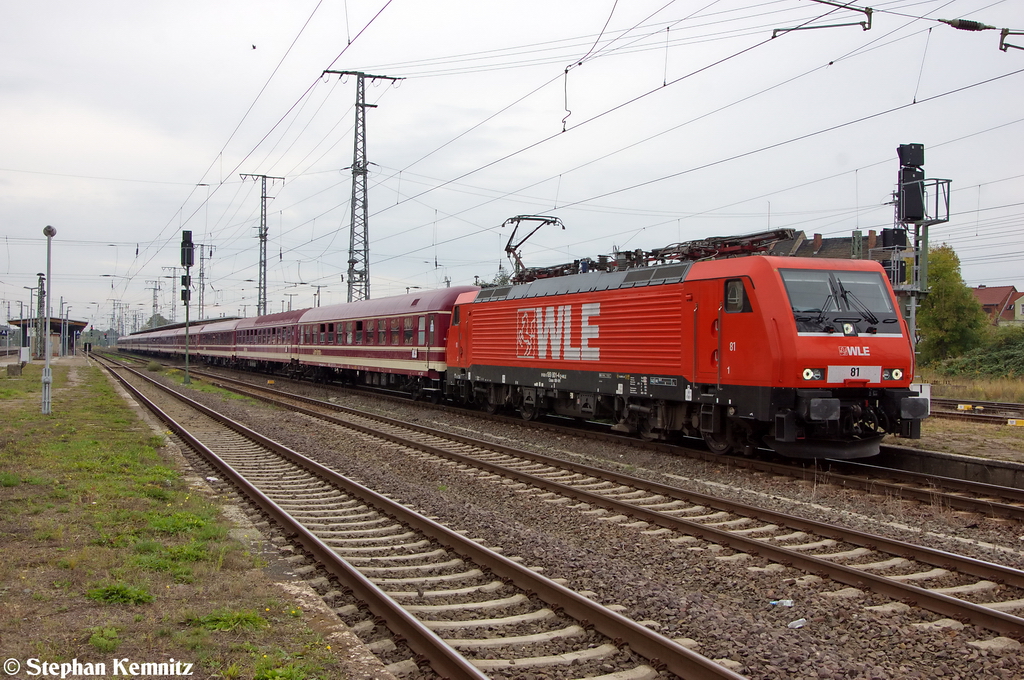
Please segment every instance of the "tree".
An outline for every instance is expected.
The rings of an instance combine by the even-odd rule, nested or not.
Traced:
[[[929,249],[928,272],[929,292],[922,302],[917,315],[917,324],[923,339],[918,346],[922,362],[928,363],[960,355],[985,343],[988,326],[988,319],[981,305],[962,279],[959,259],[951,246],[945,244]]]
[[[511,285],[511,274],[503,267],[503,263],[499,262],[498,271],[492,280],[488,281],[483,281],[478,277],[476,277],[476,285],[478,285],[482,288],[489,288]]]
[[[157,314],[153,316],[144,324],[143,329],[144,330],[154,329],[161,326],[168,325],[170,322],[160,314]]]

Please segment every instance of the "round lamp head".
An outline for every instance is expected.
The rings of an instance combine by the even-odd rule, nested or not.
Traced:
[[[52,237],[56,235],[56,229],[48,224],[43,230],[44,235],[48,237]]]

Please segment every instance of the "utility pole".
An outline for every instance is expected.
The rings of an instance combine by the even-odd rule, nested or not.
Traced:
[[[183,229],[181,247],[181,264],[186,274],[181,277],[181,298],[185,306],[185,366],[183,383],[186,385],[190,384],[189,365],[189,316],[191,289],[190,269],[194,263],[194,245],[192,241],[192,231]]]
[[[353,161],[352,166],[351,223],[348,269],[348,302],[369,299],[369,253],[367,188],[366,179],[367,174],[365,108],[375,108],[375,105],[365,103],[365,78],[388,80],[393,82],[403,79],[388,76],[372,75],[361,72],[326,70],[323,74],[356,75],[356,94]]]
[[[267,262],[266,253],[267,231],[266,215],[267,197],[267,179],[274,181],[279,180],[284,181],[285,177],[269,177],[265,175],[243,173],[239,176],[244,179],[262,180],[260,225],[258,235],[260,242],[259,286],[257,315],[265,315],[267,311],[267,283],[266,278]]]
[[[215,249],[214,245],[195,244],[195,247],[199,249],[200,256],[199,279],[198,291],[199,293],[198,306],[199,314],[198,318],[201,319],[205,318],[204,303],[205,296],[204,292],[205,288],[205,262],[208,258],[212,259],[213,253]],[[209,248],[209,255],[206,255],[206,248]]]
[[[176,323],[176,306],[177,296],[172,293],[171,298],[170,319],[168,320],[172,323]],[[178,267],[177,266],[169,267],[164,265],[163,270],[169,270],[173,273],[169,276],[165,276],[165,278],[170,278],[177,281],[179,277],[177,273]],[[172,291],[176,291],[176,289],[172,284]]]
[[[159,279],[157,280],[150,280],[145,283],[152,284],[152,287],[146,289],[153,291],[152,313],[152,324],[155,329],[156,319],[158,312],[158,294],[161,288]]]

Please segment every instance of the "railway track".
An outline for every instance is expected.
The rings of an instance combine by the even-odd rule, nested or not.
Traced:
[[[314,561],[305,571],[326,573],[359,601],[338,608],[338,612],[397,675],[421,673],[416,661],[423,658],[438,676],[454,678],[515,677],[530,672],[565,678],[600,676],[617,680],[649,680],[670,675],[686,678],[741,678],[736,673],[577,593],[325,467],[124,366],[110,368],[130,392],[297,542]],[[384,637],[378,618],[392,633]]]
[[[1019,425],[1024,426],[1024,404],[983,401],[936,398],[932,397],[931,402],[932,407],[931,416],[941,418],[956,419],[997,424]]]
[[[409,448],[426,461],[442,457],[458,469],[489,477],[498,483],[522,485],[521,489],[565,508],[637,527],[684,545],[703,540],[730,549],[718,559],[754,563],[758,558],[767,564],[750,568],[769,571],[792,566],[805,572],[804,583],[824,576],[846,587],[835,590],[837,598],[852,597],[867,590],[894,600],[876,608],[875,612],[906,611],[912,604],[949,619],[970,622],[1009,637],[1024,639],[1024,619],[1009,612],[1024,612],[1024,572],[1012,568],[708,496],[593,467],[484,442],[349,409],[334,404],[246,384],[232,386],[220,378],[214,382],[282,407]]]
[[[988,468],[973,476],[969,470],[962,478],[947,477],[854,461],[823,460],[810,465],[767,458],[716,455],[702,450],[667,443],[647,442],[608,431],[604,428],[569,426],[553,422],[532,421],[530,425],[556,434],[588,437],[598,441],[621,442],[625,439],[634,447],[676,455],[681,455],[767,474],[786,476],[819,484],[830,484],[889,497],[915,501],[954,510],[977,513],[986,516],[1024,521],[1024,489],[974,481],[971,476],[984,478],[981,472],[989,473]],[[279,389],[270,389],[248,380],[235,378],[203,369],[190,371],[194,375],[221,382],[226,386],[246,387],[284,398],[293,393]],[[475,417],[523,426],[521,419],[473,411]],[[453,407],[419,402],[423,408],[447,410]]]

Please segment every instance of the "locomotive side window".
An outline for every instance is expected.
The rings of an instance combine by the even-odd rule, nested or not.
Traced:
[[[725,281],[725,311],[730,313],[743,312],[751,312],[752,310],[750,303],[745,290],[744,282],[740,279],[733,279]]]

